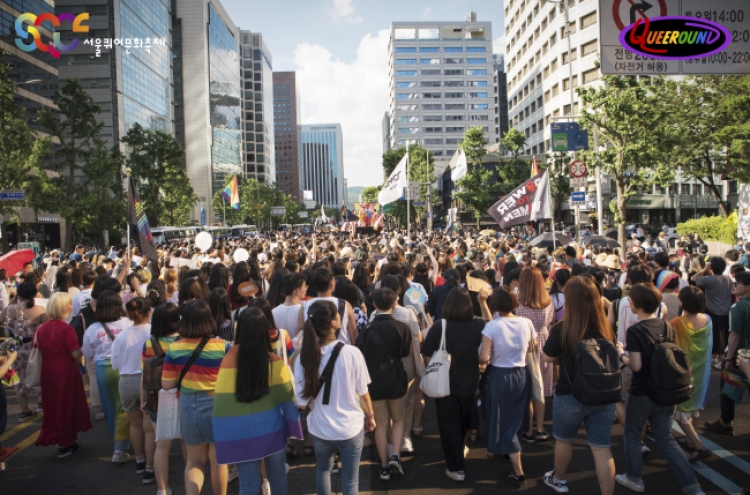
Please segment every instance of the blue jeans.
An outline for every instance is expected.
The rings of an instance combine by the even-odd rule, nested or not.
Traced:
[[[626,473],[632,481],[641,481],[642,470],[641,436],[645,423],[649,421],[655,441],[659,446],[683,493],[691,494],[700,492],[700,488],[693,470],[685,455],[672,436],[671,429],[675,410],[675,406],[665,407],[658,406],[647,396],[635,396],[631,394],[628,398],[626,408],[626,422],[624,430],[624,450],[626,465]]]
[[[288,488],[285,467],[285,450],[282,451],[264,458],[266,469],[266,473],[271,489],[273,495],[288,495]],[[240,486],[239,495],[258,495],[261,484],[261,460],[257,460],[235,464],[238,470]]]
[[[565,442],[572,442],[577,436],[580,424],[584,423],[588,444],[595,448],[610,448],[610,441],[615,408],[615,404],[595,405],[583,405],[572,395],[555,396],[553,406],[553,419],[554,435],[556,439]]]
[[[359,491],[359,468],[364,439],[364,429],[354,437],[348,440],[334,441],[320,439],[312,435],[313,445],[316,457],[316,485],[317,495],[331,495],[331,485],[330,478],[333,465],[333,458],[337,447],[340,448],[340,458],[342,462],[340,471],[341,481],[341,495],[357,495]]]
[[[212,418],[214,401],[215,397],[213,395],[209,396],[207,392],[198,392],[194,393],[181,393],[179,402],[180,412],[181,431],[183,439],[186,445],[193,446],[203,444],[214,443]]]

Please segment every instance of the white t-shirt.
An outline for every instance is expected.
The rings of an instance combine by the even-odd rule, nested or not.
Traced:
[[[618,342],[622,343],[625,348],[626,345],[626,334],[628,328],[639,321],[639,317],[633,313],[630,307],[630,301],[628,297],[623,297],[620,301],[620,305],[618,315],[617,328],[618,326],[617,335]],[[664,315],[668,307],[662,301],[660,310],[658,314],[660,318]],[[671,315],[667,314],[668,319],[679,315]]]
[[[299,358],[295,361],[294,372],[297,404],[302,407],[309,405],[311,410],[307,417],[308,431],[316,437],[325,440],[346,440],[354,437],[361,432],[364,426],[364,415],[360,403],[360,397],[368,392],[368,385],[371,381],[364,358],[358,348],[346,344],[341,350],[334,367],[330,388],[329,404],[323,406],[324,388],[320,390],[316,398],[312,401],[302,397],[305,380],[304,369]],[[333,342],[323,347],[319,373],[322,373],[337,342]]]
[[[505,368],[526,367],[526,354],[530,340],[537,336],[532,322],[528,318],[520,317],[512,318],[500,317],[494,319],[484,327],[482,334],[492,339],[492,350],[490,358],[490,362],[493,367]]]
[[[73,299],[73,307],[71,317],[74,317],[78,315],[82,306],[91,299],[91,293],[92,289],[82,289]]]
[[[104,328],[101,323],[95,322],[89,326],[84,334],[82,350],[84,357],[88,360],[92,360],[96,362],[107,359],[111,359],[113,341],[108,337]],[[132,326],[133,322],[126,317],[122,317],[119,321],[107,323],[107,325],[112,334],[116,337],[125,329]]]
[[[348,319],[349,315],[347,310],[345,309],[341,324],[341,329],[338,336],[338,340],[346,344],[352,344],[348,328]],[[308,318],[308,310],[313,303],[320,300],[325,300],[333,303],[338,311],[339,300],[335,297],[320,297],[309,300],[304,303],[304,321],[306,322]]]
[[[141,360],[144,343],[148,340],[151,332],[151,325],[147,323],[142,325],[135,325],[125,329],[116,338],[112,345],[112,351],[111,360],[113,368],[119,370],[120,375],[133,375],[142,373],[141,364]]]
[[[282,304],[272,310],[273,316],[277,327],[283,329],[287,330],[291,338],[294,338],[298,332],[298,320],[301,304],[293,305],[289,306]]]

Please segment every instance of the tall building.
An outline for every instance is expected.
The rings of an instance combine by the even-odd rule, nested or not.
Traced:
[[[382,122],[382,133],[383,149],[383,153],[385,153],[391,149],[391,144],[390,121],[390,116],[389,112],[385,112]]]
[[[498,142],[509,129],[508,100],[507,75],[505,71],[504,62],[504,56],[501,54],[493,54],[494,66],[494,78],[495,100],[495,128],[496,138]]]
[[[271,54],[260,33],[241,30],[242,81],[244,92],[244,110],[243,114],[244,128],[244,161],[246,177],[257,179],[260,183],[274,183],[276,179],[275,141],[274,130],[273,74]]]
[[[389,46],[390,56],[390,137],[392,149],[402,147],[407,141],[423,146],[434,154],[437,162],[449,162],[468,127],[480,126],[484,128],[488,142],[494,143],[496,139],[494,119],[492,39],[491,22],[477,22],[476,13],[471,12],[465,22],[392,22]]]
[[[296,86],[296,72],[273,72],[274,105],[274,129],[276,168],[275,182],[281,191],[292,196],[293,200],[298,203],[302,200],[303,178],[301,171],[301,152],[299,126],[301,119],[301,108]]]
[[[341,124],[328,124],[326,125],[304,125],[300,126],[302,153],[302,167],[304,179],[304,190],[313,190],[313,200],[326,207],[339,209],[344,199],[344,173],[343,150],[343,137]]]
[[[174,0],[173,23],[176,32],[174,48],[175,60],[179,60],[179,74],[175,68],[175,107],[178,113],[179,136],[183,136],[188,176],[199,200],[194,209],[193,218],[200,219],[201,202],[205,205],[208,222],[212,223],[216,219],[211,203],[214,193],[223,188],[226,176],[242,173],[241,147],[242,143],[242,87],[239,54],[240,33],[218,0]]]

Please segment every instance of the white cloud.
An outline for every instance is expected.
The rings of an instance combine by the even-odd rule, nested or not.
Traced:
[[[498,54],[504,54],[506,49],[505,44],[505,35],[502,35],[494,39],[493,44],[493,53]]]
[[[308,124],[341,123],[343,132],[345,176],[350,186],[361,186],[378,185],[382,183],[382,135],[381,126],[384,113],[389,109],[388,43],[390,34],[388,30],[382,30],[377,36],[367,35],[362,38],[357,50],[357,58],[351,64],[335,59],[327,49],[319,45],[305,43],[297,46],[294,54],[299,92],[302,105],[302,122]]]
[[[354,9],[353,0],[332,0],[330,7],[331,13],[335,22],[341,22],[343,21],[357,23],[361,22],[363,19],[361,16],[357,15]]]
[[[427,6],[424,10],[422,16],[424,17],[422,18],[427,18],[431,17],[432,9],[432,7],[431,6]]]

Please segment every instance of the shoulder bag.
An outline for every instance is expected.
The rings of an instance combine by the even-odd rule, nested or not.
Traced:
[[[32,347],[27,365],[25,379],[24,383],[27,388],[37,387],[41,385],[42,371],[42,355],[38,347],[38,329],[34,334],[32,343]]]
[[[450,395],[450,374],[451,356],[446,350],[445,343],[447,322],[444,318],[442,321],[442,333],[440,345],[431,358],[428,365],[425,370],[420,383],[420,388],[425,395],[434,398],[442,398]]]

